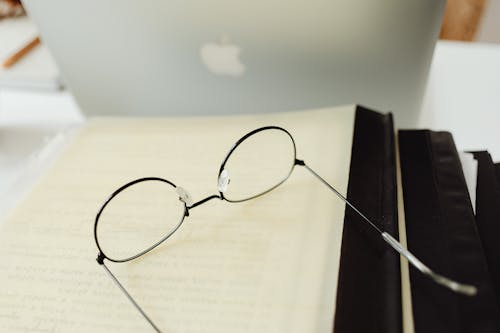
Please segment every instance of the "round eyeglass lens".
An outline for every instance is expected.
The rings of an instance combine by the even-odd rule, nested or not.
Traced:
[[[96,238],[101,251],[111,260],[124,261],[131,259],[150,250],[172,234],[182,223],[185,211],[184,203],[180,200],[175,187],[167,181],[156,179],[146,179],[132,182],[118,190],[101,211],[96,227]]]
[[[252,134],[242,138],[226,158],[220,170],[218,187],[226,200],[234,202],[243,201],[256,197],[273,189],[286,180],[292,172],[295,161],[295,145],[293,140],[289,133],[280,128],[274,127],[259,129]]]

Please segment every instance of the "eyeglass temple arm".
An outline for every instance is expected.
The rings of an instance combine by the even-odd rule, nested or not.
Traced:
[[[97,259],[97,261],[104,269],[119,288],[125,295],[134,306],[148,322],[156,332],[161,333],[160,329],[158,328],[145,312],[134,299],[120,282],[104,263],[103,259],[100,254]]]
[[[380,234],[383,240],[401,255],[407,259],[418,271],[427,276],[437,283],[455,292],[469,296],[473,296],[477,294],[477,289],[475,286],[461,283],[455,281],[436,273],[418,259],[398,241],[389,234],[378,227],[359,210],[352,204],[339,192],[330,184],[312,169],[303,161],[297,159],[294,164],[303,166],[313,175],[325,185],[333,192],[347,205],[353,210],[376,231]]]

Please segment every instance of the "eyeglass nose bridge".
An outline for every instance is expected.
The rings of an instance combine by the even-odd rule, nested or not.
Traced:
[[[213,199],[218,199],[222,200],[223,199],[221,195],[212,195],[201,200],[195,203],[194,204],[191,195],[183,188],[177,185],[176,190],[176,191],[179,196],[179,200],[185,204],[185,216],[189,216],[189,210],[206,202]]]
[[[188,206],[187,204],[186,207],[186,216],[189,216],[189,210],[198,206],[204,203],[213,199],[218,199],[223,200],[222,196],[220,195],[212,195],[210,196],[205,198]]]

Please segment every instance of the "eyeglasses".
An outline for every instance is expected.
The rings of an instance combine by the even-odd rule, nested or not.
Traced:
[[[218,194],[212,195],[194,203],[187,190],[166,179],[155,177],[147,177],[134,180],[118,188],[103,204],[96,215],[94,227],[94,236],[98,250],[97,262],[101,265],[134,306],[158,333],[160,330],[119,281],[103,261],[107,260],[116,263],[124,263],[138,258],[149,252],[167,240],[180,228],[192,209],[214,199],[235,203],[250,200],[261,196],[271,191],[286,181],[291,175],[295,167],[303,167],[328,188],[350,208],[360,216],[386,243],[403,256],[419,271],[441,285],[461,294],[472,296],[478,292],[475,286],[459,283],[436,273],[419,260],[388,233],[382,230],[351,203],[338,191],[304,162],[297,158],[294,138],[287,130],[276,126],[266,126],[251,131],[238,140],[228,152],[219,169],[217,183]]]

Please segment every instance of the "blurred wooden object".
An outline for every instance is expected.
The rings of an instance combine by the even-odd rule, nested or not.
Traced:
[[[40,38],[36,37],[5,60],[2,64],[3,68],[8,68],[12,66],[27,54],[34,48],[40,44]]]
[[[0,19],[4,18],[15,17],[20,16],[25,14],[24,10],[20,1],[21,0],[0,0]]]
[[[445,11],[443,23],[440,35],[440,38],[444,39],[468,41],[472,41],[474,38],[485,6],[486,0],[448,0]]]

